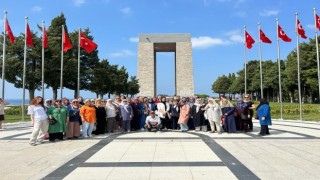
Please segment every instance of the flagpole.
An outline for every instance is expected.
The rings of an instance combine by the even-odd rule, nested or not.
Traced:
[[[28,21],[28,17],[25,17],[25,36],[24,57],[23,72],[23,84],[22,82],[23,90],[22,105],[22,121],[26,120],[24,118],[25,100],[25,87],[26,71],[26,64],[27,48],[27,29]]]
[[[77,99],[80,95],[80,36],[81,28],[79,28],[78,37],[78,75],[77,79],[78,77],[77,82],[78,80],[77,85],[77,97],[76,97]]]
[[[45,72],[44,65],[44,37],[42,37],[42,87],[41,85],[42,89],[42,98],[44,98],[44,70]],[[44,21],[42,21],[42,34],[44,34]]]
[[[297,12],[295,13],[296,19],[296,31],[297,47],[297,62],[298,78],[298,92],[299,104],[299,108],[300,120],[302,120],[302,109],[301,94],[301,90],[300,75],[300,62],[299,47],[299,38],[297,23],[298,18],[298,14]]]
[[[313,8],[314,12],[315,24],[315,34],[316,46],[317,62],[318,78],[318,87],[319,93],[318,102],[320,99],[320,69],[319,54],[318,39],[318,32],[316,15],[316,8]]]
[[[64,53],[63,48],[64,50],[64,37],[65,39],[64,34],[64,25],[62,25],[62,38],[61,53],[61,67],[60,82],[60,100],[62,100],[63,94],[62,95],[63,91],[63,65]]]
[[[2,96],[1,96],[4,101],[5,95],[5,63],[6,47],[6,27],[7,15],[7,11],[4,11],[4,26],[3,41],[3,54],[2,69]]]
[[[260,27],[260,22],[258,22],[258,26],[259,42],[259,50],[260,66],[260,82],[261,94],[261,98],[265,97],[263,95],[263,85],[262,70],[262,57],[261,42]]]
[[[244,82],[245,80],[245,93],[243,94],[247,94],[247,80],[246,65],[247,61],[246,50],[246,33],[245,35],[246,30],[246,26],[244,26],[244,65],[245,77]]]
[[[283,117],[283,112],[282,97],[281,79],[281,72],[280,57],[280,52],[279,37],[279,24],[278,19],[276,19],[277,31],[277,43],[278,59],[278,71],[279,87],[279,94],[280,110],[280,118],[282,121]]]

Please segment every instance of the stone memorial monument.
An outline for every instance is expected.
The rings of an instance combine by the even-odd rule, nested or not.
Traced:
[[[156,52],[175,52],[175,94],[182,96],[193,96],[194,94],[193,66],[192,61],[192,51],[191,34],[139,34],[138,53],[138,70],[137,74],[139,81],[140,88],[140,92],[137,96],[142,96],[153,97],[162,92],[156,92]],[[167,86],[164,83],[163,86]]]

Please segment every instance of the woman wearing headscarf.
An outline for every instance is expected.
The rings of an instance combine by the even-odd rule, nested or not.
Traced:
[[[247,132],[248,128],[248,118],[250,118],[250,113],[246,103],[245,104],[242,98],[239,98],[235,106],[236,122],[236,124],[237,130],[241,131],[242,130],[245,132]]]
[[[262,98],[260,99],[260,103],[257,108],[257,112],[259,120],[261,127],[261,129],[259,135],[261,136],[270,135],[268,125],[272,125],[271,118],[271,112],[270,108],[269,103],[266,99]]]
[[[138,99],[133,99],[132,103],[130,103],[131,107],[133,111],[133,117],[131,121],[131,130],[139,130],[139,116],[141,112],[139,109],[138,104]]]
[[[53,124],[49,124],[49,140],[50,142],[54,142],[55,139],[63,140],[63,133],[66,132],[66,125],[69,121],[69,112],[67,108],[62,105],[61,104],[61,100],[55,100],[52,106],[48,109],[47,114],[49,117],[49,119],[55,119],[57,123]]]
[[[206,105],[204,109],[206,110],[207,117],[210,124],[211,130],[211,132],[215,132],[214,130],[214,126],[216,126],[217,130],[218,133],[221,134],[221,118],[222,114],[220,106],[216,103],[214,99],[210,98],[208,101],[208,104]]]
[[[113,104],[113,100],[112,99],[108,99],[107,102],[105,109],[106,109],[107,121],[107,132],[113,132],[116,128],[116,124],[115,126],[116,120],[116,118],[118,110],[116,106],[116,105]]]
[[[204,130],[206,128],[205,123],[204,110],[205,112],[204,106],[201,102],[201,99],[197,99],[193,106],[192,107],[190,111],[191,111],[191,118],[193,118],[193,120],[196,132],[197,131]]]
[[[165,128],[166,129],[171,129],[171,126],[169,122],[169,116],[170,106],[168,102],[166,102],[166,98],[164,97],[162,97],[160,102],[157,104],[157,109],[156,114],[160,117],[161,123],[162,125],[161,130]]]
[[[121,104],[119,106],[119,110],[122,121],[122,131],[125,132],[130,132],[131,130],[131,122],[133,115],[133,111],[131,107],[128,103],[127,99],[123,99]]]
[[[180,100],[180,113],[179,117],[178,124],[180,124],[180,130],[183,132],[188,131],[188,121],[190,117],[189,114],[190,116],[190,106],[187,104],[186,104],[184,100]]]
[[[106,112],[105,108],[101,102],[101,99],[96,99],[95,101],[96,117],[96,129],[94,133],[96,135],[103,134],[105,133],[106,121]]]
[[[224,117],[224,131],[230,133],[235,133],[236,131],[236,126],[234,114],[234,108],[230,101],[224,98],[222,98],[221,101],[221,107],[222,113]]]
[[[74,99],[68,109],[69,113],[69,121],[67,125],[67,131],[66,136],[68,139],[77,138],[80,136],[80,126],[79,121],[80,123],[80,117],[79,113],[80,109],[79,102],[77,99]]]
[[[94,106],[92,104],[89,98],[84,101],[84,105],[80,108],[80,115],[83,123],[82,126],[82,134],[84,138],[91,138],[92,136],[92,132],[94,127],[94,123],[96,123],[96,110]]]

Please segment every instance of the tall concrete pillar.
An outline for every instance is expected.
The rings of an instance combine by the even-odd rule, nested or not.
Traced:
[[[192,53],[192,46],[191,42],[177,42],[176,45],[176,73],[175,71],[176,77],[176,94],[182,96],[193,96],[194,94],[194,85],[193,74]]]
[[[154,97],[156,89],[155,85],[156,73],[155,56],[154,47],[153,43],[147,42],[140,42],[138,46],[138,71],[137,75],[139,80],[140,89],[139,95],[150,97]]]

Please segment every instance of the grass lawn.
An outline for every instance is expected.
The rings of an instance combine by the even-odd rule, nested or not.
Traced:
[[[302,120],[309,121],[320,121],[320,104],[302,104]],[[283,103],[283,119],[295,120],[299,120],[300,113],[299,110],[299,103]],[[275,119],[280,118],[280,103],[272,102],[270,102],[271,112],[271,117]],[[258,102],[255,102],[256,105],[258,105]]]
[[[17,122],[21,121],[21,115],[6,115],[5,113],[5,119],[4,123],[10,123]],[[30,116],[25,116],[25,121],[31,121]]]

